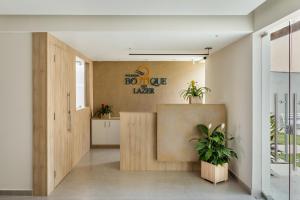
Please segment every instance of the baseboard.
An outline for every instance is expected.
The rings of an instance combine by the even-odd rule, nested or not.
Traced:
[[[229,171],[230,175],[236,179],[239,183],[247,192],[247,193],[251,195],[252,192],[250,191],[252,191],[251,188],[242,181],[240,180],[238,176],[234,175],[236,174],[234,173],[230,170]]]
[[[0,196],[32,196],[32,190],[0,190]]]
[[[111,149],[115,149],[113,148],[117,149],[120,148],[120,145],[91,145],[91,149],[107,149],[105,148]]]

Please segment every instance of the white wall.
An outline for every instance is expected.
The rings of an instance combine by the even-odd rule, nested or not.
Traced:
[[[0,102],[0,170],[0,190],[32,190],[32,60],[31,56],[32,52],[31,33],[0,33],[0,65],[1,69],[0,76],[0,91],[1,95]]]
[[[267,1],[257,8],[254,12],[254,30],[258,30],[273,23],[278,20],[300,9],[300,1],[298,0],[267,0]]]
[[[237,151],[239,159],[232,162],[230,166],[233,173],[250,189],[252,184],[252,74],[252,36],[246,36],[240,40],[211,55],[207,60],[206,75],[206,86],[212,89],[212,93],[207,97],[207,103],[223,103],[226,105],[227,113],[227,125],[228,133],[235,137],[234,141],[229,145]]]

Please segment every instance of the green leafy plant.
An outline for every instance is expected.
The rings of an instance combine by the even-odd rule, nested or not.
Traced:
[[[275,135],[276,130],[275,115],[270,115],[270,141],[273,142]]]
[[[113,106],[109,105],[102,104],[100,108],[95,114],[94,116],[102,118],[100,117],[106,114],[112,113],[112,107]]]
[[[271,157],[271,161],[275,162],[275,156],[276,152],[275,145],[275,136],[276,128],[277,128],[277,139],[282,136],[283,138],[285,133],[284,130],[284,128],[281,128],[276,127],[276,122],[275,116],[276,115],[272,114],[270,116],[270,139]],[[284,153],[278,149],[277,152],[279,155],[280,156]]]
[[[238,158],[237,154],[233,149],[226,147],[226,142],[235,139],[232,137],[227,139],[224,132],[225,126],[225,124],[223,124],[219,125],[212,130],[211,129],[211,123],[208,127],[204,124],[200,124],[196,126],[201,137],[191,139],[191,141],[196,141],[195,149],[197,150],[199,156],[199,160],[201,160],[210,163],[214,165],[222,165],[229,162],[232,158]]]
[[[180,95],[186,100],[187,100],[192,97],[200,97],[198,98],[203,99],[204,95],[209,92],[211,92],[211,89],[207,87],[200,87],[193,79],[189,84],[187,89],[185,89],[180,92]]]
[[[271,114],[270,117],[270,139],[271,143],[274,142],[275,136],[276,126],[276,122],[275,115]],[[284,129],[282,128],[278,128],[278,134],[283,135],[284,135]]]

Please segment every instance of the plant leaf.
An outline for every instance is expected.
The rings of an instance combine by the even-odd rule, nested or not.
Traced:
[[[220,125],[216,126],[214,130],[211,132],[213,133],[219,129],[222,125],[221,123]]]
[[[197,124],[197,128],[200,132],[201,133],[205,134],[207,137],[209,134],[209,130],[207,126],[203,124],[199,124],[198,126]]]
[[[210,159],[208,158],[210,158],[212,154],[212,150],[210,149],[209,148],[205,155],[205,159],[206,161]]]

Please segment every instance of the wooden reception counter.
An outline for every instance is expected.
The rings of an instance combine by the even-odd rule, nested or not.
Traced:
[[[197,161],[197,156],[193,148],[193,144],[188,141],[196,134],[196,125],[200,123],[206,124],[211,123],[215,125],[226,122],[226,113],[224,105],[196,104],[168,104],[157,106],[157,113],[145,112],[120,112],[120,170],[144,171],[151,170],[164,171],[184,171],[201,170]]]

